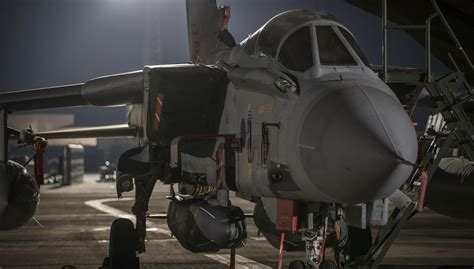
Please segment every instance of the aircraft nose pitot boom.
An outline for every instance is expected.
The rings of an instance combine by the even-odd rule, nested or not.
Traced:
[[[413,168],[410,164],[415,162],[417,153],[417,143],[415,131],[407,114],[396,98],[387,92],[370,86],[348,85],[325,91],[310,101],[306,101],[306,109],[302,109],[294,137],[296,145],[295,156],[300,163],[294,163],[292,171],[293,175],[304,180],[298,185],[305,192],[305,196],[312,195],[311,200],[335,201],[346,204],[358,203],[382,198],[388,196],[402,185],[409,176]]]

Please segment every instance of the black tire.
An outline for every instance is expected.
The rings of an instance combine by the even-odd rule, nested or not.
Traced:
[[[110,269],[111,267],[110,268],[111,264],[110,259],[109,257],[106,257],[103,262],[102,266],[99,267],[99,269]]]
[[[121,218],[113,221],[110,232],[109,251],[109,257],[108,261],[104,261],[104,264],[108,262],[111,269],[126,268],[134,269],[139,267],[139,260],[136,256],[136,252],[138,244],[138,238],[137,233],[132,222],[128,219]]]
[[[138,240],[137,234],[133,223],[128,219],[122,218],[114,220],[111,226],[110,234],[109,251],[109,255],[111,258],[127,256],[131,255],[135,256],[136,249]]]
[[[306,269],[306,266],[304,262],[300,260],[296,260],[292,261],[289,265],[288,269]]]
[[[330,260],[326,260],[322,262],[320,266],[320,269],[338,269],[338,266],[334,261]]]

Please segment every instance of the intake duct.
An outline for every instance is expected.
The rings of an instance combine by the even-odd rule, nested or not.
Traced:
[[[39,189],[37,184],[33,177],[29,174],[23,166],[13,161],[8,161],[7,165],[4,163],[0,164],[0,230],[12,230],[20,227],[29,221],[35,214],[40,197]]]
[[[437,212],[450,217],[472,220],[474,220],[474,163],[464,158],[443,158],[440,163],[427,188],[427,192],[425,200],[425,205]]]
[[[247,235],[244,212],[238,207],[234,206],[223,207],[209,204],[205,201],[196,199],[189,199],[182,201],[172,200],[169,204],[167,215],[167,220],[169,228],[173,234],[184,248],[195,253],[206,252],[216,252],[222,249],[237,248],[242,247],[245,243]]]

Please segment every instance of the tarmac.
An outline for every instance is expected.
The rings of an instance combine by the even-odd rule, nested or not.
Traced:
[[[120,200],[116,199],[115,183],[95,183],[97,175],[86,175],[84,183],[68,186],[47,185],[42,187],[41,202],[35,218],[40,224],[31,221],[20,229],[0,233],[0,269],[38,268],[42,269],[59,268],[65,265],[73,265],[78,269],[97,269],[108,254],[108,237],[111,222],[118,217],[134,218],[130,211],[133,203],[133,191]],[[438,268],[443,265],[450,265],[442,268],[474,268],[474,222],[454,219],[440,215],[430,210],[426,210],[412,219],[403,230],[386,256],[383,262],[385,268]],[[148,222],[146,253],[139,255],[142,269],[155,268],[228,268],[230,252],[225,250],[212,254],[194,254],[183,249],[175,239],[171,237],[165,220],[153,219]],[[268,269],[277,267],[278,250],[274,248],[262,237],[258,235],[255,225],[251,219],[247,221],[248,231],[247,246],[236,250],[237,269]],[[150,213],[166,213],[168,202],[165,198],[170,188],[157,183],[150,205]],[[245,213],[250,213],[254,210],[252,203],[233,197],[233,203],[241,207]],[[285,253],[284,260],[286,264],[295,259],[304,259],[304,253]]]

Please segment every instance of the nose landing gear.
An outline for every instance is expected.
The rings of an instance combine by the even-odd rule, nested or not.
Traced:
[[[307,228],[301,230],[302,234],[302,238],[305,243],[306,262],[297,260],[290,262],[289,269],[300,269],[304,268],[313,269],[332,269],[343,268],[343,249],[346,245],[348,234],[348,228],[342,207],[332,204],[321,204],[312,210],[309,210],[307,221]]]

